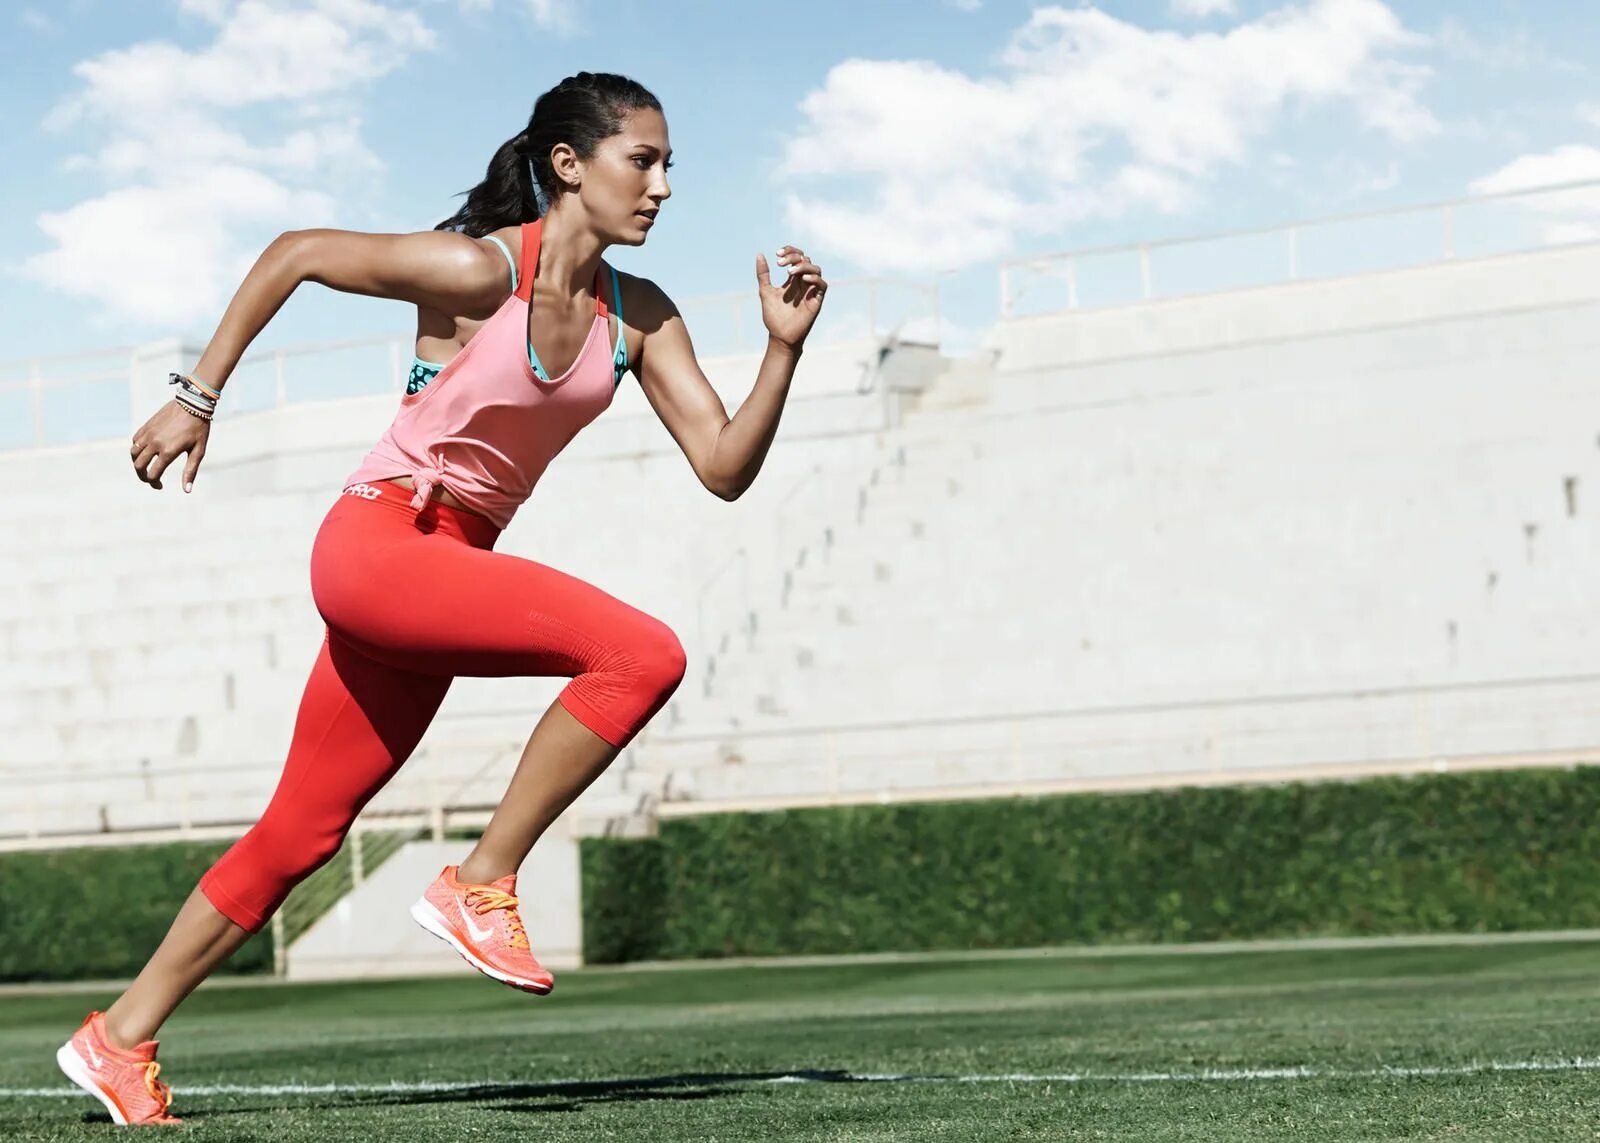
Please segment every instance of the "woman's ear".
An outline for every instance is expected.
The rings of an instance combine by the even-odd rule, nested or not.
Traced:
[[[550,158],[552,170],[556,178],[570,188],[575,189],[581,184],[582,162],[570,144],[560,143],[552,148]]]

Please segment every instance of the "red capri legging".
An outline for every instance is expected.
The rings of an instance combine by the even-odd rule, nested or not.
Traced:
[[[246,929],[259,930],[295,886],[336,852],[356,815],[413,752],[455,677],[563,676],[573,678],[557,699],[576,719],[613,746],[624,747],[662,707],[682,680],[686,660],[680,642],[667,625],[576,578],[532,561],[491,551],[500,531],[488,519],[432,501],[419,515],[410,505],[412,491],[384,481],[348,488],[329,511],[316,537],[310,562],[313,595],[328,632],[303,693],[282,778],[261,820],[205,873],[199,887],[218,910]]]

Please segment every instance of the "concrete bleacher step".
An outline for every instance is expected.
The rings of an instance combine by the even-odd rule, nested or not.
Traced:
[[[322,626],[308,592],[275,595],[252,599],[223,599],[196,605],[176,596],[167,602],[70,615],[68,633],[43,650],[97,650],[148,641],[154,633],[168,633],[174,644],[202,643],[220,634],[283,635],[287,632],[319,630]]]
[[[212,710],[203,719],[198,713],[166,713],[160,704],[152,704],[143,713],[38,725],[7,744],[7,758],[17,765],[53,765],[68,759],[115,765],[141,758],[176,756],[214,758],[281,759],[292,729],[292,712],[280,710]]]
[[[195,591],[196,575],[209,579],[227,579],[227,604],[258,600],[310,599],[311,592],[308,571],[303,563],[259,563],[249,562],[207,573],[186,573],[183,577],[154,575],[140,572],[119,577],[116,586],[116,597],[120,605],[126,607],[169,606],[188,603],[197,598]]]

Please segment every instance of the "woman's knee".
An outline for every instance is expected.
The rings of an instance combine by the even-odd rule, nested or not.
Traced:
[[[648,635],[642,644],[641,658],[653,689],[662,694],[669,694],[678,687],[685,675],[687,667],[687,656],[681,642],[675,632],[664,623],[653,619]]]

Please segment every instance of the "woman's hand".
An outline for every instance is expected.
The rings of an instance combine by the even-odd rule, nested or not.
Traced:
[[[771,283],[769,269],[764,254],[757,254],[756,270],[764,322],[771,338],[794,348],[800,347],[813,325],[820,311],[827,285],[821,276],[820,267],[808,260],[803,252],[793,246],[785,246],[779,252],[779,263],[788,269],[788,277],[780,287]]]
[[[133,435],[131,454],[135,471],[140,479],[158,490],[162,488],[161,476],[172,461],[182,454],[189,454],[183,481],[185,492],[192,491],[192,484],[206,449],[211,424],[188,413],[174,401],[163,407]]]

